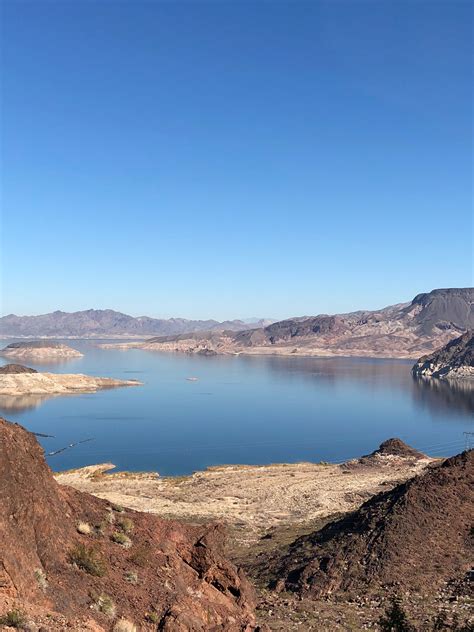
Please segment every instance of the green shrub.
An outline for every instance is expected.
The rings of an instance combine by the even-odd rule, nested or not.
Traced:
[[[137,573],[133,572],[129,571],[131,572],[126,572],[124,575],[124,579],[129,583],[136,585],[138,582],[138,577]]]
[[[105,615],[111,618],[114,618],[116,613],[116,605],[114,601],[113,601],[111,597],[105,594],[101,594],[97,599],[95,606],[97,609]]]
[[[47,579],[43,569],[39,568],[35,569],[34,574],[35,578],[40,589],[44,592],[45,592],[48,586]]]
[[[396,598],[392,598],[389,606],[384,614],[379,621],[379,625],[382,632],[416,632],[415,628],[410,623],[405,612],[402,607],[400,599]]]
[[[94,576],[100,577],[105,575],[107,568],[106,563],[102,556],[100,550],[93,546],[87,546],[78,542],[69,553],[69,561],[81,569]]]
[[[145,619],[149,622],[155,624],[157,624],[159,621],[159,617],[157,613],[155,612],[150,612],[145,615]]]
[[[132,543],[131,539],[125,534],[121,532],[114,532],[111,537],[112,541],[118,544],[119,544],[125,548],[129,548],[131,547]]]
[[[19,610],[10,610],[4,615],[0,618],[0,625],[4,625],[10,627],[21,629],[25,626],[27,622],[25,614]]]
[[[132,532],[134,528],[134,524],[132,520],[126,517],[122,518],[117,521],[117,526],[122,529],[125,533],[130,533]]]

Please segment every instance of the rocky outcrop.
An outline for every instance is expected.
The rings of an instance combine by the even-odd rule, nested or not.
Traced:
[[[412,370],[413,375],[417,377],[431,377],[445,379],[474,378],[474,331],[470,330],[458,338],[454,339],[445,346],[437,351],[429,355],[421,357],[415,365]]]
[[[38,341],[18,342],[10,344],[1,350],[0,354],[5,357],[22,359],[23,358],[36,360],[65,359],[82,357],[82,353],[66,345],[45,340]]]
[[[142,630],[248,632],[257,629],[253,612],[253,593],[245,577],[223,554],[223,531],[220,525],[194,527],[117,507],[97,498],[57,484],[43,458],[43,452],[33,435],[18,425],[0,420],[0,587],[0,616],[10,609],[26,610],[33,619],[47,607],[49,614],[48,630],[81,629],[112,630],[116,621],[123,617],[135,623]],[[85,616],[95,620],[96,627],[84,627],[76,624]],[[54,626],[56,612],[67,619],[67,625]]]
[[[290,547],[276,568],[275,576],[281,578],[277,586],[310,597],[341,595],[366,594],[381,589],[414,590],[422,594],[431,594],[446,581],[461,579],[470,571],[474,553],[472,527],[474,523],[474,451],[470,450],[432,466],[423,473],[391,490],[373,497],[352,514],[328,525],[320,531],[298,539]]]
[[[38,373],[35,369],[27,367],[23,365],[17,364],[8,364],[0,367],[0,374],[25,374]]]

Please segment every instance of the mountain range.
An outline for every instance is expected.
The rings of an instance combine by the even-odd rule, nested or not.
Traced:
[[[62,338],[75,337],[79,338],[136,337],[175,335],[188,332],[228,330],[239,331],[268,325],[273,321],[261,319],[249,322],[241,320],[232,320],[221,322],[214,320],[190,320],[182,318],[161,319],[153,318],[147,316],[135,317],[111,309],[101,310],[90,309],[82,311],[72,312],[57,311],[47,314],[31,316],[19,316],[12,314],[0,318],[0,337],[51,337]]]
[[[227,353],[335,356],[355,356],[415,358],[434,351],[474,326],[474,288],[450,288],[434,290],[416,296],[409,303],[401,303],[373,311],[366,310],[343,314],[291,318],[262,327],[244,331],[201,331],[172,336],[153,338],[142,344],[144,348],[157,350],[191,352],[204,354]]]

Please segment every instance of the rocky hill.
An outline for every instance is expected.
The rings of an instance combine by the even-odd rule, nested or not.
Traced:
[[[50,632],[68,629],[86,631],[133,630],[210,630],[232,632],[257,630],[253,612],[253,593],[243,574],[223,556],[223,529],[218,525],[193,527],[113,506],[107,502],[56,483],[43,457],[43,452],[33,435],[20,426],[0,419],[0,531],[2,538],[0,553],[0,619],[4,624],[21,619],[24,624],[13,626],[37,630],[41,628]]]
[[[167,351],[232,353],[337,356],[360,356],[414,358],[434,350],[470,328],[474,328],[474,288],[435,289],[434,291],[416,296],[410,303],[399,304],[374,311],[359,311],[346,314],[293,318],[271,324],[265,327],[236,333],[231,331],[195,333],[149,340],[145,343],[146,348]]]
[[[413,590],[421,594],[433,594],[448,580],[462,580],[471,569],[474,552],[472,526],[474,522],[474,451],[470,450],[428,468],[425,472],[387,492],[376,495],[347,517],[331,523],[321,530],[298,539],[289,548],[275,570],[279,588],[315,598],[328,595],[345,596],[368,593],[387,588],[399,591]]]
[[[474,378],[474,330],[469,330],[464,334],[448,343],[447,345],[433,353],[419,359],[412,369],[413,374],[418,377],[430,377],[446,379]]]
[[[112,310],[98,310],[90,309],[71,313],[61,311],[35,316],[19,316],[12,314],[0,318],[0,335],[4,337],[105,337],[172,335],[188,332],[208,330],[244,330],[250,328],[263,326],[269,322],[261,320],[250,324],[240,320],[234,320],[221,322],[214,320],[189,320],[180,318],[164,319],[151,318],[146,316],[135,317]]]

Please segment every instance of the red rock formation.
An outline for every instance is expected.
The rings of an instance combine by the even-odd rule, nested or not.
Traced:
[[[108,502],[57,484],[43,457],[43,452],[33,435],[20,426],[0,419],[0,616],[16,602],[34,618],[35,608],[42,613],[45,608],[61,614],[71,623],[91,616],[104,630],[111,630],[117,617],[123,616],[139,625],[141,630],[198,631],[256,631],[252,590],[242,573],[223,556],[223,527],[216,525],[195,527],[137,512],[112,510]],[[107,614],[98,610],[101,596],[106,595],[115,604],[116,612]],[[117,544],[113,539],[118,532],[132,541]],[[78,527],[79,522],[91,528]],[[52,626],[46,629],[66,629]]]

